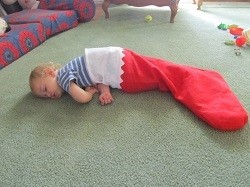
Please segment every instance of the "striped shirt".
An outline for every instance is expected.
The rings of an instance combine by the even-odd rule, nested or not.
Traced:
[[[57,81],[60,86],[67,92],[69,92],[69,89],[70,81],[74,81],[78,86],[82,88],[93,85],[93,83],[89,76],[89,74],[86,67],[84,56],[80,56],[72,60],[59,70],[57,76]]]

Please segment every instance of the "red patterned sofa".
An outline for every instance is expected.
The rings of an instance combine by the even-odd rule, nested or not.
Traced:
[[[7,66],[42,43],[51,36],[67,30],[77,26],[79,22],[85,22],[89,21],[94,17],[95,13],[95,5],[93,0],[56,0],[48,1],[50,0],[40,1],[39,9],[34,9],[24,10],[17,12],[4,16],[4,18],[9,24],[12,29],[8,32],[0,36],[0,70]]]
[[[29,24],[11,25],[11,31],[1,36],[0,37],[0,69],[1,69],[12,63],[14,61],[34,48],[43,43],[46,39],[42,25],[39,23],[31,23]]]
[[[93,0],[40,0],[40,2],[38,6],[38,9],[57,10],[73,10],[76,12],[78,19],[79,22],[87,22],[91,20],[94,17],[95,13],[95,4]]]

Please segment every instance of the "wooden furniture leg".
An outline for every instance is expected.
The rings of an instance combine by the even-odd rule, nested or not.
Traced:
[[[108,9],[111,3],[117,5],[123,4],[127,4],[133,6],[140,7],[149,5],[162,6],[169,6],[171,11],[170,23],[174,23],[174,19],[177,13],[179,0],[175,1],[176,0],[165,0],[167,1],[160,0],[156,1],[158,0],[104,0],[102,4],[102,8],[105,14],[105,18],[107,19],[110,17]]]
[[[197,7],[198,5],[197,10],[201,10],[201,7],[203,3],[203,0],[198,0],[197,5]]]
[[[110,4],[110,0],[104,0],[102,4],[102,7],[105,14],[105,18],[108,19],[109,17],[109,13],[108,9]]]
[[[197,10],[201,10],[201,7],[203,3],[203,0],[193,0],[194,4],[197,4]]]
[[[176,4],[173,4],[169,5],[171,12],[170,23],[174,23],[174,19],[177,13],[178,9],[178,4],[174,3]]]

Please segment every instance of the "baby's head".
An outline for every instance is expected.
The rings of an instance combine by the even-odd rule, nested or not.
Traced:
[[[29,79],[29,83],[31,91],[37,96],[39,97],[52,98],[59,98],[61,97],[63,93],[63,89],[61,88],[57,82],[57,75],[58,69],[60,66],[56,64],[50,63],[46,63],[48,64],[42,64],[34,68],[31,72]]]

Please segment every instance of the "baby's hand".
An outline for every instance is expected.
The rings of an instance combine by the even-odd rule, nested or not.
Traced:
[[[109,92],[105,92],[105,93],[100,94],[99,99],[101,105],[105,105],[109,104],[113,101],[114,101],[113,97],[112,96]]]
[[[88,86],[90,87],[86,87],[85,90],[86,91],[92,94],[96,93],[97,92],[98,92],[97,88],[93,86]]]

